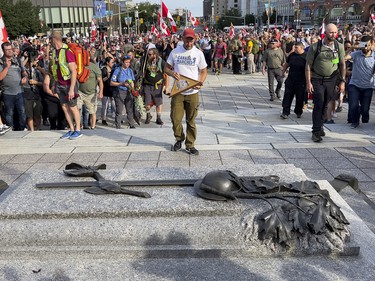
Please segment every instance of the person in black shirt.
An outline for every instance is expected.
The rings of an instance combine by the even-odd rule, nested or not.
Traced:
[[[152,48],[148,50],[146,61],[147,60],[144,72],[144,77],[142,86],[145,100],[146,111],[147,113],[145,124],[149,124],[152,118],[150,111],[152,105],[156,105],[156,111],[157,115],[156,124],[161,125],[165,124],[161,121],[162,103],[163,105],[162,96],[164,78],[163,76],[165,63],[159,55],[158,49]]]
[[[294,52],[290,54],[287,58],[286,62],[283,67],[283,76],[285,78],[287,69],[289,68],[289,72],[288,77],[285,82],[285,91],[283,100],[282,104],[283,110],[282,114],[279,116],[283,119],[287,119],[290,113],[291,107],[292,102],[295,95],[296,101],[294,111],[298,118],[300,118],[303,112],[303,106],[306,93],[305,73],[306,55],[304,51],[304,46],[302,42],[296,42],[294,48]]]

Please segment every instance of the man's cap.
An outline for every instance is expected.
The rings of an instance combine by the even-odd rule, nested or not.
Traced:
[[[183,32],[182,36],[186,38],[193,38],[194,40],[195,36],[195,31],[191,28],[186,28]]]
[[[273,43],[278,43],[278,40],[276,39],[271,39],[270,41],[271,45]]]
[[[369,44],[371,42],[367,41],[365,42],[360,42],[358,48],[366,48]]]

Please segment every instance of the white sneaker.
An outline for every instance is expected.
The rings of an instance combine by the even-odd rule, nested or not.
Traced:
[[[336,112],[332,112],[332,116],[333,118],[337,118],[337,113]]]

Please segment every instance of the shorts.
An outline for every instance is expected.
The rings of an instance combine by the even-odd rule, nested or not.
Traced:
[[[57,85],[56,89],[60,102],[61,105],[66,104],[70,106],[71,107],[77,106],[77,98],[79,97],[78,92],[78,85],[76,84],[74,88],[75,98],[69,101],[68,98],[68,94],[70,86],[70,85],[65,86],[61,85]]]
[[[95,114],[97,111],[97,94],[94,94],[88,95],[78,90],[79,96],[77,100],[77,105],[80,110],[84,104],[85,105],[90,115],[91,114]]]
[[[43,108],[42,105],[41,100],[31,100],[25,99],[25,111],[26,117],[27,119],[31,119],[35,117],[41,117],[42,112]]]
[[[216,62],[220,64],[224,63],[223,62],[223,58],[219,58],[215,57],[214,60],[214,62]]]
[[[153,102],[155,106],[158,106],[163,104],[162,97],[162,85],[158,85],[158,89],[156,89],[156,87],[152,85],[144,84],[143,87],[143,91],[145,99],[145,106],[149,105]]]

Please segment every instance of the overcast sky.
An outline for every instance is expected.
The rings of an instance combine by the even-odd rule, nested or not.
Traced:
[[[188,0],[184,1],[180,0],[163,0],[168,9],[172,10],[178,8],[182,8],[187,9],[191,11],[193,16],[195,17],[199,17],[203,16],[203,0]],[[161,4],[161,0],[150,0],[151,3]],[[132,0],[136,3],[142,2],[146,2],[146,0]]]

